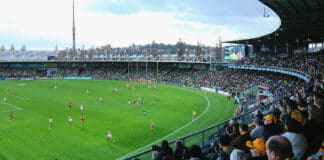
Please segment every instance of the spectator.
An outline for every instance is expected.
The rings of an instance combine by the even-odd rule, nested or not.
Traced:
[[[160,149],[160,147],[156,145],[153,145],[152,148],[152,160],[157,160],[159,155]]]
[[[231,145],[230,146],[231,142],[231,138],[227,135],[226,134],[219,137],[219,145],[221,149],[218,153],[217,158],[217,160],[229,160],[230,156],[231,153],[233,149]]]
[[[266,150],[267,156],[269,160],[295,160],[293,152],[292,147],[288,139],[282,136],[273,136],[269,138],[266,143]]]
[[[163,140],[161,143],[161,147],[158,155],[158,158],[156,159],[161,160],[166,157],[172,157],[173,155],[173,151],[171,147],[170,148],[167,140]]]
[[[315,106],[320,109],[321,117],[322,117],[322,121],[324,121],[324,89],[322,88],[320,88],[316,90],[313,97],[314,101],[314,106]]]
[[[244,124],[241,124],[239,128],[240,134],[239,136],[234,139],[231,143],[231,147],[232,145],[233,147],[241,150],[245,152],[245,153],[249,153],[249,148],[245,145],[247,140],[248,141],[251,140],[251,137],[249,133],[249,129],[248,125]]]
[[[266,144],[265,140],[261,138],[258,138],[253,141],[248,141],[246,142],[246,146],[250,148],[251,158],[250,156],[249,160],[267,160],[266,149]]]
[[[238,149],[234,149],[231,153],[230,156],[230,160],[247,160],[246,156],[244,152],[244,151]]]
[[[230,137],[232,141],[234,139],[240,134],[239,131],[239,123],[235,120],[233,119],[229,121],[229,125],[226,129],[226,135],[227,133]]]
[[[310,156],[306,159],[309,160],[324,160],[324,139],[323,137],[321,144],[321,145],[317,153],[312,155],[313,156]]]
[[[201,147],[197,145],[192,145],[189,149],[190,160],[202,160]]]
[[[256,117],[255,116],[254,121],[255,127],[251,130],[250,135],[252,139],[261,138],[263,138],[263,132],[264,128],[262,118]]]
[[[293,150],[294,156],[297,159],[301,159],[302,155],[306,153],[308,146],[307,141],[305,137],[302,133],[302,126],[299,122],[292,118],[288,118],[285,122],[285,125],[286,131],[282,136],[286,137],[289,141],[291,144]]]
[[[182,142],[180,141],[176,141],[176,147],[174,153],[174,160],[178,160],[189,159],[188,152],[188,148],[184,146]]]
[[[270,137],[274,135],[276,135],[281,134],[282,130],[280,125],[279,127],[278,125],[274,123],[274,119],[272,114],[267,114],[264,118],[264,127],[263,136],[266,141],[269,137]]]
[[[313,105],[312,105],[308,107],[308,115],[309,115],[307,123],[304,127],[303,130],[303,132],[307,140],[309,147],[307,153],[312,154],[316,153],[318,148],[319,148],[321,139],[322,139],[324,132],[324,123],[322,120],[323,117],[321,117],[320,109]]]
[[[202,151],[203,156],[204,155],[203,157],[209,159],[213,159],[217,158],[217,154],[220,150],[219,143],[219,135],[215,135],[212,140],[212,141],[209,146]]]

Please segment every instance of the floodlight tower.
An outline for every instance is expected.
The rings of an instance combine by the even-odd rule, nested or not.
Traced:
[[[73,9],[73,23],[72,26],[73,24],[72,28],[73,44],[72,50],[74,55],[76,53],[75,42],[75,20],[74,5],[74,0],[73,1],[73,7],[72,5]]]

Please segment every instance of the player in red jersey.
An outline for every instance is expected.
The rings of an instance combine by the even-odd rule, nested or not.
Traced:
[[[154,131],[155,125],[153,121],[151,121],[150,126],[150,132],[153,133],[154,133]]]
[[[10,121],[13,121],[14,119],[14,113],[12,109],[11,109],[9,113],[9,117]]]
[[[81,122],[82,126],[84,126],[85,120],[85,115],[82,113],[80,117]]]
[[[70,101],[69,99],[68,105],[69,111],[71,111],[72,105],[71,99]]]

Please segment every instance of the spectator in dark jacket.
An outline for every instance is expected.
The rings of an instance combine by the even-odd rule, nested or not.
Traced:
[[[245,152],[246,154],[250,153],[249,148],[245,145],[247,140],[248,141],[251,140],[251,137],[249,133],[249,129],[248,125],[244,124],[241,124],[239,128],[240,134],[239,136],[234,139],[231,143],[231,145],[235,148],[237,148]]]
[[[278,126],[278,125],[274,123],[274,118],[272,114],[267,114],[264,118],[264,128],[263,135],[265,140],[266,140],[270,137],[274,135],[278,135],[282,133],[282,126]]]
[[[161,143],[161,147],[158,155],[158,160],[161,160],[165,157],[172,157],[173,155],[173,151],[171,147],[170,148],[167,140],[163,140]]]
[[[174,160],[178,160],[189,159],[188,150],[188,148],[184,146],[182,142],[181,141],[177,141],[176,143],[176,147],[174,153]]]

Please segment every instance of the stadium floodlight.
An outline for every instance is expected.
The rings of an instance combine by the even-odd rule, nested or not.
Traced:
[[[271,16],[266,12],[266,8],[264,7],[263,17],[265,18],[269,18]]]
[[[72,30],[73,42],[72,51],[73,49],[73,53],[74,55],[76,51],[75,42],[75,33],[76,35],[75,30],[75,11],[74,0],[71,1],[73,1],[72,8],[72,13],[73,11],[72,16],[73,16],[72,19],[73,19],[72,26]]]

